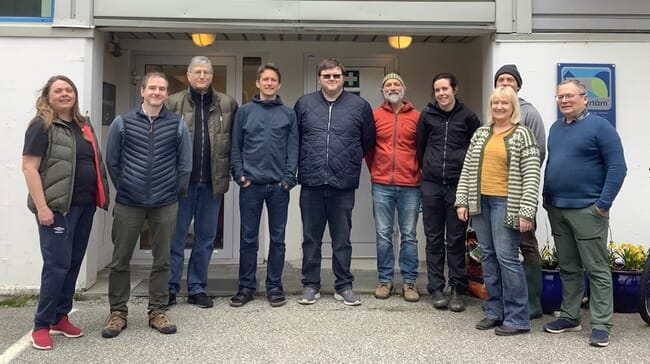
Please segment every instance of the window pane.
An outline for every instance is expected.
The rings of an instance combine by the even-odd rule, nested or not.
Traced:
[[[0,17],[19,17],[42,18],[52,18],[52,0],[2,0],[0,3]]]
[[[261,65],[261,57],[243,57],[243,74],[242,103],[246,103],[252,100],[253,96],[258,94],[258,90],[255,83],[256,79],[257,68]]]

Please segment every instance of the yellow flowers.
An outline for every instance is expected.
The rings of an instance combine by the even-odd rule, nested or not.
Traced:
[[[621,243],[617,244],[611,240],[608,246],[609,264],[612,270],[638,271],[643,269],[648,253],[641,245],[635,245],[628,243]]]
[[[557,252],[555,246],[551,246],[549,242],[547,241],[544,247],[541,252],[541,256],[542,266],[543,269],[554,270],[558,268],[558,263]]]

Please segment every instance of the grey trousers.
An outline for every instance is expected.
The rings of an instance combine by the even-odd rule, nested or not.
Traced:
[[[580,307],[584,291],[584,271],[589,279],[590,296],[589,303],[591,318],[591,327],[596,329],[607,330],[612,327],[613,307],[612,276],[608,263],[607,236],[609,218],[600,216],[593,205],[584,208],[574,209],[563,209],[545,205],[548,213],[552,231],[556,246],[563,289],[563,299],[561,307],[561,317],[575,323],[580,323],[581,319]]]
[[[109,275],[109,299],[111,311],[117,311],[128,312],[127,304],[130,294],[130,262],[145,220],[149,223],[153,261],[150,274],[148,310],[164,310],[168,303],[168,284],[170,272],[170,243],[173,235],[178,207],[176,203],[160,207],[150,208],[132,206],[116,203],[113,213],[114,217],[112,228],[112,239],[114,246]]]

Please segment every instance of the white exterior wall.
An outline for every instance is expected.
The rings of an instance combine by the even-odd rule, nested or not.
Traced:
[[[556,117],[555,104],[556,63],[561,62],[591,62],[616,64],[617,112],[617,128],[623,141],[628,167],[628,175],[622,190],[614,204],[611,220],[615,240],[636,243],[649,247],[650,243],[642,234],[645,216],[650,215],[649,145],[643,138],[650,134],[650,124],[645,122],[641,107],[647,99],[638,86],[650,82],[650,38],[632,42],[622,39],[599,41],[592,38],[566,41],[531,39],[521,40],[497,36],[496,42],[485,38],[470,44],[415,44],[406,51],[394,51],[384,44],[326,43],[225,42],[207,49],[197,49],[188,41],[122,41],[123,57],[113,59],[103,48],[103,40],[100,32],[96,41],[84,38],[0,38],[0,47],[8,57],[0,59],[0,64],[7,70],[0,88],[0,95],[5,96],[4,119],[0,126],[3,152],[0,157],[4,177],[0,190],[3,197],[0,207],[3,228],[0,232],[0,293],[38,289],[40,282],[41,259],[35,222],[25,203],[27,192],[20,166],[25,128],[33,114],[37,90],[54,74],[66,74],[74,80],[80,91],[81,112],[89,111],[104,146],[108,128],[99,126],[102,80],[117,85],[117,114],[129,109],[134,90],[129,77],[133,51],[176,51],[189,57],[196,54],[215,55],[262,56],[263,60],[276,62],[283,71],[282,97],[289,106],[303,93],[303,73],[305,56],[371,57],[393,55],[397,57],[397,71],[402,74],[408,86],[407,95],[421,110],[431,97],[431,79],[436,72],[449,71],[458,75],[461,89],[460,97],[480,116],[485,114],[485,102],[493,85],[493,72],[504,63],[517,63],[525,81],[520,94],[538,108],[548,129]],[[85,264],[77,282],[78,287],[89,287],[95,282],[97,272],[110,261],[110,215],[98,209]],[[302,239],[297,188],[292,192],[287,233],[287,260],[301,259],[300,243]],[[547,238],[544,210],[540,208],[538,238],[543,243]],[[418,234],[421,258],[424,259],[424,236],[420,222]]]
[[[611,63],[616,65],[616,128],[622,140],[628,169],[626,180],[612,207],[610,221],[613,239],[618,242],[627,242],[650,247],[650,242],[644,232],[644,227],[650,214],[650,177],[648,157],[650,153],[650,144],[648,140],[650,128],[645,107],[648,100],[647,94],[643,90],[643,85],[650,83],[650,39],[631,42],[620,39],[605,38],[601,41],[592,35],[591,40],[559,41],[529,39],[528,41],[514,40],[497,40],[486,53],[492,55],[486,61],[485,67],[491,67],[491,75],[502,65],[508,63],[516,63],[523,77],[523,86],[520,92],[521,96],[535,105],[543,118],[547,131],[556,119],[556,103],[553,97],[556,93],[556,63]],[[543,224],[546,219],[546,213],[541,207],[538,216],[539,227],[537,233],[541,245],[547,238],[546,228]],[[484,100],[486,100],[493,84],[492,76],[486,76],[484,86]]]
[[[126,63],[136,52],[150,54],[169,54],[171,49],[177,54],[186,55],[187,63],[193,55],[220,56],[239,56],[262,57],[262,62],[273,62],[281,68],[283,82],[280,94],[285,104],[292,107],[296,100],[304,94],[304,77],[305,57],[312,55],[318,58],[323,57],[353,58],[396,57],[396,71],[402,75],[407,85],[406,98],[412,101],[418,110],[424,108],[431,99],[431,80],[437,72],[452,72],[458,77],[460,86],[459,97],[480,116],[481,114],[482,81],[481,58],[481,44],[478,40],[472,43],[454,44],[415,44],[404,51],[395,51],[386,43],[317,42],[217,42],[214,46],[204,49],[197,48],[189,41],[161,41],[125,40],[120,43],[124,56],[117,58],[106,56],[104,74],[105,81],[117,84],[117,100],[116,113],[122,113],[130,107],[130,95],[137,94],[136,85],[130,85],[127,69],[133,70],[133,64]],[[299,187],[292,190],[290,199],[286,239],[287,246],[286,259],[292,261],[301,260],[302,229],[299,205]],[[105,240],[102,245],[107,249],[101,253],[99,259],[107,264],[110,257],[110,230],[103,235]],[[424,260],[424,236],[421,218],[418,229],[420,257]],[[260,252],[268,251],[268,237],[262,234]],[[228,193],[233,193],[237,190],[232,184]],[[108,127],[103,127],[104,134],[108,132]],[[317,77],[311,74],[307,77]],[[237,98],[241,95],[231,95]],[[213,259],[219,258],[216,254]],[[378,94],[380,89],[377,84]]]
[[[93,67],[96,67],[92,40],[84,38],[25,38],[1,37],[0,48],[5,56],[0,59],[0,64],[6,71],[3,76],[3,81],[0,85],[0,93],[5,101],[3,105],[3,121],[0,125],[0,133],[2,140],[2,151],[0,158],[3,174],[0,190],[3,197],[0,207],[0,215],[2,222],[0,233],[0,292],[35,290],[40,286],[41,259],[38,235],[34,216],[26,207],[27,190],[21,168],[21,158],[25,131],[28,123],[34,115],[37,92],[44,85],[48,78],[56,74],[68,75],[75,83],[79,90],[79,102],[82,113],[97,109],[96,102],[101,103],[101,96],[97,99],[96,86],[93,82]],[[94,283],[97,270],[95,263],[83,264],[77,286],[86,287]],[[103,228],[104,213],[98,211],[89,248],[90,257],[95,249],[97,231]],[[99,119],[93,111],[90,115],[93,120]]]

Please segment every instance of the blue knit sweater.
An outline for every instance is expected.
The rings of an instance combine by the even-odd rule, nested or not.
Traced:
[[[545,203],[558,208],[583,208],[594,204],[600,209],[609,210],[623,183],[627,170],[621,141],[614,127],[605,119],[594,114],[586,113],[573,122],[568,124],[562,119],[556,121],[551,127],[548,140],[548,154],[544,180],[543,195]]]

